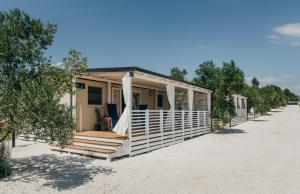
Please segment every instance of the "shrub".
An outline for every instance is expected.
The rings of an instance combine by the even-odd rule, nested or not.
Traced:
[[[5,142],[0,142],[0,179],[4,178],[5,177],[10,175],[11,173],[11,167],[9,162],[10,162],[11,157],[10,153],[10,149],[6,142],[4,141]]]

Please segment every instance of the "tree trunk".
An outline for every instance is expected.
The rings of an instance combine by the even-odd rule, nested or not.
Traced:
[[[8,132],[0,139],[0,143],[1,142],[5,141],[8,136],[9,136],[10,132]]]
[[[15,130],[12,130],[12,147],[15,147],[16,143],[15,144],[16,140],[16,137]]]

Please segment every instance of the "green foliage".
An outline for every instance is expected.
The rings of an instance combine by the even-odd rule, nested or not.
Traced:
[[[269,111],[273,108],[284,106],[286,105],[288,101],[299,101],[298,97],[289,90],[287,89],[283,90],[279,87],[274,85],[268,85],[260,88],[259,85],[259,81],[254,77],[252,80],[252,86],[247,86],[243,92],[243,96],[244,95],[248,97],[248,109],[249,111],[252,107],[255,111],[255,113],[265,113]]]
[[[194,83],[202,87],[204,87],[214,91],[212,98],[213,105],[212,114],[214,118],[220,119],[222,124],[228,123],[235,115],[235,109],[232,95],[242,90],[245,85],[244,80],[244,75],[243,71],[236,67],[236,66],[233,60],[228,63],[224,63],[222,67],[218,67],[211,61],[207,61],[199,65],[198,69],[195,70],[196,76],[193,80]]]
[[[8,145],[7,146],[6,142],[0,142],[0,179],[4,178],[5,177],[10,175],[11,173],[10,156],[10,151]]]
[[[211,90],[215,91],[218,87],[220,82],[221,68],[217,67],[216,66],[213,61],[205,61],[205,62],[199,65],[198,69],[195,70],[196,77],[193,78],[193,83],[194,83],[205,88],[211,89]]]
[[[253,77],[252,81],[251,79],[252,87],[259,87],[260,84],[257,78],[255,77]]]
[[[283,92],[287,101],[299,101],[299,97],[293,93],[288,89],[286,88],[287,89],[283,90]]]
[[[0,140],[4,141],[8,134],[13,131],[17,134],[31,134],[40,139],[53,142],[56,141],[62,146],[68,143],[68,139],[72,138],[72,132],[75,128],[75,124],[72,118],[70,107],[60,104],[61,97],[66,93],[72,93],[75,85],[74,80],[75,76],[86,68],[87,58],[81,58],[80,53],[74,50],[70,51],[68,57],[64,58],[62,64],[58,65],[54,65],[49,58],[45,57],[44,52],[53,42],[54,36],[57,29],[56,24],[44,24],[41,20],[32,18],[18,9],[14,9],[8,12],[0,12],[0,104],[6,108],[0,108],[0,119],[5,122],[0,128]]]
[[[228,91],[232,94],[239,94],[243,89],[245,85],[245,79],[244,72],[236,66],[235,62],[232,60],[228,63],[224,63],[223,66],[221,76],[221,83],[225,85],[222,87],[226,87]]]
[[[182,69],[181,71],[178,67],[173,67],[175,68],[171,68],[171,72],[170,77],[171,77],[179,81],[187,81],[186,77],[187,73],[186,69]]]

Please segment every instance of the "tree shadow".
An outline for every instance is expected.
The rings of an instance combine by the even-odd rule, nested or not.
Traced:
[[[272,116],[274,114],[268,113],[263,113],[262,116]]]
[[[276,113],[280,112],[284,112],[280,110],[271,110],[270,112]]]
[[[224,128],[226,129],[216,131],[215,133],[218,134],[242,134],[247,133],[243,130],[234,128]]]
[[[16,145],[16,147],[26,147],[36,144],[34,143],[30,143],[28,144]]]
[[[13,165],[14,175],[8,178],[4,181],[12,181],[35,182],[39,177],[47,181],[42,185],[51,187],[61,191],[75,188],[88,182],[93,181],[94,176],[98,174],[110,175],[117,172],[109,167],[91,166],[91,162],[95,159],[84,157],[65,156],[63,157],[52,154],[42,154],[44,155],[23,158],[13,159]]]

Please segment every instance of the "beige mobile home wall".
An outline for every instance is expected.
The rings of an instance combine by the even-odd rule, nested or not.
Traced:
[[[96,119],[95,108],[100,108],[100,110],[102,115],[106,114],[107,94],[107,83],[80,79],[76,82],[85,83],[85,89],[81,89],[77,91],[76,98],[76,117],[77,131],[79,131],[94,130],[94,126],[96,122]],[[103,95],[103,101],[101,106],[89,105],[88,104],[88,86],[99,87],[103,88],[102,89]]]

